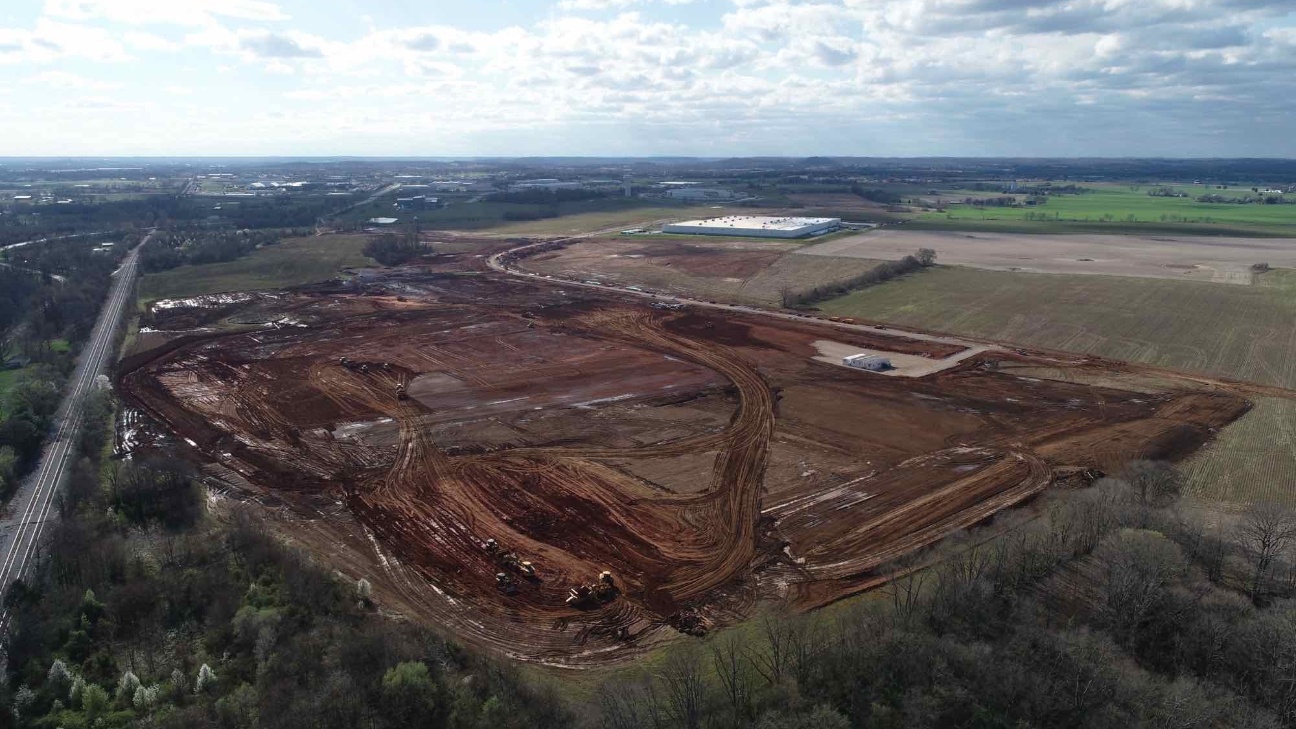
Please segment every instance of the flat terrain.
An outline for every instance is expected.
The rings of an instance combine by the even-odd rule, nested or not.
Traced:
[[[157,299],[236,291],[245,291],[297,285],[325,280],[335,276],[344,268],[373,265],[373,261],[361,253],[369,237],[362,235],[327,235],[285,240],[277,245],[264,247],[243,258],[231,262],[182,267],[145,276],[140,283],[140,299],[146,303]]]
[[[1017,207],[979,207],[963,204],[951,204],[942,212],[928,213],[916,219],[916,223],[979,228],[1012,223],[1032,225],[1040,232],[1051,232],[1050,227],[1070,226],[1096,233],[1103,226],[1143,227],[1169,233],[1181,227],[1183,234],[1210,235],[1213,228],[1220,233],[1260,235],[1296,235],[1296,205],[1280,204],[1276,205],[1197,202],[1199,196],[1212,194],[1233,198],[1240,193],[1255,195],[1248,189],[1213,190],[1206,186],[1171,186],[1189,197],[1161,197],[1147,195],[1148,191],[1159,189],[1159,185],[1140,185],[1085,183],[1083,187],[1095,190],[1087,193],[1050,195],[1044,205]],[[926,198],[940,199],[947,203],[970,196],[981,198],[997,197],[1001,193],[952,190]]]
[[[1076,276],[987,271],[964,267],[940,266],[902,279],[863,289],[819,305],[825,312],[1019,344],[1071,351],[1285,387],[1296,387],[1296,271],[1277,270],[1261,275],[1256,286],[1245,287],[1193,282],[1104,276]]]
[[[528,271],[583,280],[595,280],[612,285],[639,285],[653,290],[701,297],[770,305],[779,304],[779,289],[786,285],[800,291],[824,283],[844,280],[870,269],[877,263],[856,258],[799,256],[789,254],[805,244],[799,241],[736,240],[654,235],[617,238],[593,238],[579,241],[560,250],[543,253],[527,258],[521,267]]]
[[[1296,239],[1109,235],[1071,235],[983,233],[881,229],[800,249],[800,254],[887,260],[895,260],[921,247],[936,249],[940,263],[1007,271],[1116,275],[1209,281],[1249,285],[1253,279],[1251,265],[1264,262],[1276,267],[1296,268]]]
[[[1258,502],[1274,502],[1296,505],[1296,401],[1282,398],[1257,398],[1253,409],[1241,418],[1223,429],[1213,441],[1183,464],[1183,468],[1189,479],[1190,495],[1200,499],[1231,504],[1239,507]]]
[[[1011,273],[942,266],[896,281],[862,290],[820,305],[827,312],[1016,343],[1097,355],[1290,388],[1296,385],[1296,271],[1279,269],[1258,276],[1254,286],[1247,287],[1156,279]],[[1256,408],[1220,433],[1217,441],[1185,464],[1193,495],[1206,499],[1243,504],[1269,498],[1296,503],[1296,446],[1296,408],[1289,399],[1256,398]],[[1064,377],[1056,370],[1043,376]],[[1145,386],[1154,391],[1162,382]],[[1088,380],[1106,386],[1113,382]]]
[[[347,575],[370,579],[386,607],[450,627],[460,638],[523,659],[562,666],[630,660],[669,637],[693,616],[712,626],[737,622],[768,600],[806,610],[883,583],[889,562],[1033,497],[1062,473],[1144,457],[1183,459],[1247,409],[1250,389],[1219,384],[1206,391],[1160,371],[1135,391],[1119,385],[1140,375],[1137,366],[988,350],[926,377],[885,377],[819,362],[819,341],[937,359],[969,351],[962,345],[876,331],[699,309],[665,312],[597,288],[568,288],[500,274],[438,272],[412,267],[376,273],[360,288],[331,283],[249,299],[259,318],[274,314],[291,325],[183,340],[124,359],[117,383],[132,406],[150,418],[169,442],[189,442],[188,452],[228,494],[274,508],[284,531]],[[592,579],[609,569],[620,589],[607,603],[567,605],[568,589]],[[482,547],[489,537],[536,566],[530,579]],[[156,327],[190,326],[197,315],[177,305],[157,314]],[[1074,378],[1020,377],[1011,368],[1056,368]],[[497,589],[498,572],[514,576],[517,591]],[[1089,385],[1084,378],[1109,378],[1114,386]]]

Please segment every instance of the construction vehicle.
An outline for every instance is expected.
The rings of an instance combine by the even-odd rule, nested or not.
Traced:
[[[391,363],[389,362],[384,362],[383,361],[382,366],[384,370],[389,371],[391,370]]]
[[[495,574],[497,588],[506,594],[512,595],[517,593],[518,587],[516,582],[511,576],[503,572]]]
[[[350,368],[351,364],[350,360],[344,356],[339,358],[339,365],[345,367]]]
[[[581,584],[571,588],[565,602],[572,607],[583,608],[605,603],[615,598],[617,591],[612,574],[608,571],[602,571],[595,582],[588,584]]]
[[[359,371],[362,373],[367,373],[368,371],[368,365],[366,364],[363,364],[359,365]]]
[[[408,395],[405,386],[402,384],[397,384],[395,389],[395,393],[398,400],[404,400],[408,399]]]
[[[483,544],[483,549],[488,553],[493,555],[499,552],[499,547],[497,541],[493,538],[488,538]]]

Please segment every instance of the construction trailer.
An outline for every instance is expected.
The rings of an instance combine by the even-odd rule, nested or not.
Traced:
[[[873,371],[884,371],[894,368],[889,358],[880,355],[860,353],[858,354],[850,355],[843,358],[842,364],[849,367]]]

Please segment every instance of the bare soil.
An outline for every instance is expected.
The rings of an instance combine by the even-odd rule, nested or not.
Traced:
[[[890,562],[1029,499],[1075,468],[1103,468],[1132,457],[1184,458],[1248,408],[1247,389],[1218,383],[1207,393],[1157,371],[1165,387],[1139,392],[1081,382],[1111,370],[1137,375],[1138,368],[1100,360],[987,350],[924,378],[880,377],[813,360],[827,328],[812,323],[704,310],[664,312],[599,289],[571,289],[495,274],[446,274],[413,267],[372,274],[367,283],[318,285],[258,301],[258,317],[273,300],[278,322],[249,331],[194,335],[123,360],[118,382],[127,399],[178,439],[230,493],[272,507],[285,532],[348,576],[369,578],[385,606],[452,629],[460,639],[521,659],[566,667],[624,661],[675,635],[670,618],[681,609],[697,610],[712,626],[737,621],[770,599],[807,610],[881,583]],[[880,333],[834,331],[831,338],[883,351],[948,358],[962,347]],[[516,573],[516,593],[498,590],[495,575],[510,569],[481,546],[489,537],[536,566],[535,579]],[[613,600],[582,607],[566,605],[567,589],[590,580],[610,569],[620,590]],[[1012,366],[1078,373],[1074,381],[1017,376]]]
[[[1253,282],[1252,264],[1263,263],[1281,267],[1296,267],[1296,239],[1173,236],[1012,234],[977,232],[913,231],[897,228],[873,231],[800,249],[797,253],[811,256],[858,257],[873,260],[894,260],[925,246],[936,250],[939,262],[994,270],[1149,277],[1248,285]]]

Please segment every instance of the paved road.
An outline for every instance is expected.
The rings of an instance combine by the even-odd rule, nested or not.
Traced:
[[[139,252],[152,236],[151,232],[139,245],[129,252],[114,277],[110,292],[87,345],[83,348],[77,367],[68,383],[64,398],[56,417],[56,424],[36,470],[21,486],[0,515],[0,585],[5,590],[29,568],[37,552],[45,523],[50,519],[55,494],[60,486],[67,466],[75,459],[75,447],[86,401],[94,389],[97,376],[102,372],[111,353],[114,337],[126,306],[137,271]],[[0,632],[7,628],[10,612],[6,609],[0,615]]]

